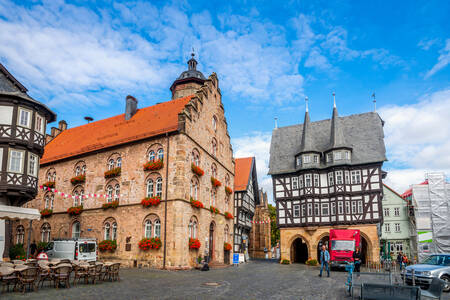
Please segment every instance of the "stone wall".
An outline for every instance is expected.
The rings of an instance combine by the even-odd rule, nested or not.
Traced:
[[[267,198],[262,204],[256,205],[255,210],[255,215],[253,219],[256,223],[252,224],[252,228],[250,234],[250,249],[249,253],[250,257],[255,258],[265,258],[264,247],[268,250],[269,259],[272,255],[271,248],[271,225],[270,221],[266,224],[265,221],[270,220],[270,214],[267,204]],[[257,223],[262,220],[265,223]]]

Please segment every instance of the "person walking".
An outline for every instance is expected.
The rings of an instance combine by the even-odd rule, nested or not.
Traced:
[[[356,247],[356,249],[353,253],[353,257],[355,268],[355,272],[360,272],[361,258],[361,252],[359,247]]]
[[[327,273],[327,277],[330,277],[329,264],[330,259],[330,255],[328,251],[327,250],[325,245],[322,245],[322,249],[320,253],[320,257],[321,267],[319,277],[322,277],[322,273],[324,266],[326,269]]]
[[[408,259],[406,255],[407,254],[403,254],[402,261],[403,266],[406,270],[407,262],[408,264]]]
[[[403,263],[403,255],[401,251],[400,251],[397,256],[397,264],[399,265],[400,271],[401,273],[402,269],[402,265],[403,267],[402,261]]]

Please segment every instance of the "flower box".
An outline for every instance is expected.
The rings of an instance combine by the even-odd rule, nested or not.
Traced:
[[[53,181],[47,181],[49,182],[45,182],[42,186],[48,188],[55,188],[55,182]]]
[[[160,238],[156,237],[154,238],[144,238],[139,241],[138,245],[139,249],[144,250],[142,251],[147,251],[151,249],[156,249],[156,250],[160,248],[162,244]]]
[[[229,219],[233,219],[234,218],[232,214],[228,212],[225,212],[225,218]]]
[[[83,175],[76,176],[72,178],[70,179],[72,180],[70,180],[73,185],[79,184],[80,183],[84,183],[86,180],[86,176],[85,174],[81,174]]]
[[[108,251],[113,252],[116,250],[117,246],[116,240],[104,240],[99,243],[98,248],[101,252],[105,252]]]
[[[213,177],[211,177],[211,182],[214,187],[218,187],[221,186],[221,182],[217,179]]]
[[[230,251],[232,248],[231,244],[226,242],[224,242],[224,250],[226,251]]]
[[[202,208],[204,207],[203,203],[197,200],[194,200],[191,196],[190,201],[191,205],[196,208]]]
[[[199,240],[200,239],[196,239],[190,238],[189,241],[189,249],[199,249],[201,245],[201,244]]]
[[[220,213],[219,209],[213,206],[210,206],[210,210],[212,213],[219,214]]]
[[[103,204],[102,207],[104,209],[113,208],[117,208],[119,205],[119,201],[115,200],[117,201],[108,202]]]
[[[160,204],[161,200],[159,196],[154,196],[156,197],[147,197],[141,200],[141,203],[143,207],[158,206]]]
[[[52,209],[42,209],[44,210],[40,211],[41,217],[45,218],[51,216],[53,211]]]
[[[83,206],[74,206],[76,207],[72,207],[68,208],[67,213],[72,216],[81,214],[81,213],[83,210]]]
[[[191,165],[191,169],[193,173],[201,177],[202,176],[204,175],[204,172],[200,167],[196,166],[193,162]]]
[[[233,191],[230,187],[226,186],[225,187],[225,191],[227,195],[231,195],[233,192]]]
[[[159,159],[154,161],[149,161],[146,163],[145,163],[143,167],[145,171],[151,171],[158,170],[164,167],[164,164],[162,160]]]
[[[106,179],[116,177],[121,175],[121,167],[116,167],[118,168],[114,168],[105,172],[104,171],[104,176]]]

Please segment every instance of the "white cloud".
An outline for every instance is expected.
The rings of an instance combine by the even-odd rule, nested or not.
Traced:
[[[400,106],[396,105],[385,106],[379,109],[379,113],[385,122],[384,131],[388,158],[390,162],[388,165],[388,183],[394,187],[398,187],[400,193],[411,184],[422,182],[426,172],[434,171],[441,171],[450,174],[450,138],[450,89],[446,89],[420,98],[418,103]]]
[[[440,70],[444,68],[448,65],[450,64],[450,39],[446,39],[446,44],[444,48],[440,50],[440,55],[438,58],[438,62],[433,66],[431,70],[430,70],[426,73],[424,78],[426,79],[430,77]]]
[[[436,39],[424,39],[420,41],[419,42],[417,46],[426,51],[428,51],[432,46],[437,44],[438,42],[439,44],[439,39],[435,38]]]

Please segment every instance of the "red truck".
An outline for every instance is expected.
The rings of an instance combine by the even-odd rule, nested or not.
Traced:
[[[356,229],[349,230],[347,229],[330,229],[330,247],[329,251],[330,253],[331,267],[345,267],[348,263],[353,262],[353,253],[356,248],[360,246],[360,230]]]

